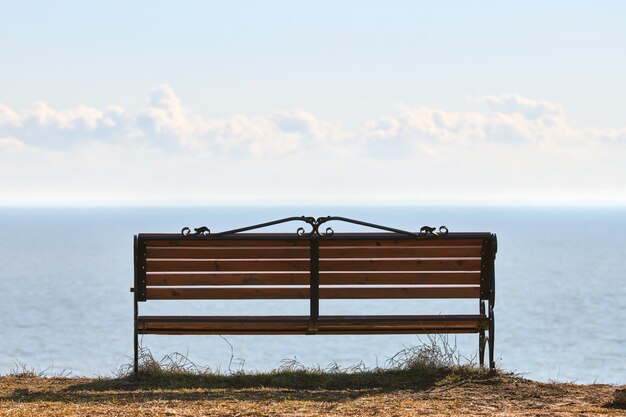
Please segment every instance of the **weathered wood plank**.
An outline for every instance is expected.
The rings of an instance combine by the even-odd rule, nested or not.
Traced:
[[[140,317],[138,321],[140,330],[146,333],[159,332],[198,332],[238,334],[301,334],[310,332],[308,316],[264,316],[186,317],[167,316],[163,317],[154,316],[152,317]],[[354,334],[410,332],[418,333],[423,331],[468,332],[476,331],[487,324],[487,317],[475,315],[450,315],[448,316],[328,316],[320,318],[316,323],[317,333],[342,334]]]
[[[404,284],[419,285],[480,285],[480,273],[476,272],[387,272],[321,272],[320,277],[320,285],[400,285]],[[251,273],[153,273],[147,274],[147,286],[179,286],[222,285],[310,285],[309,272],[289,273],[291,272],[263,273],[249,272]]]
[[[338,247],[342,246],[355,247],[393,247],[397,246],[428,247],[448,247],[471,246],[482,246],[482,239],[466,239],[462,238],[456,239],[442,238],[384,239],[369,238],[365,237],[358,239],[350,239],[334,238],[320,239],[320,249],[326,247]]]
[[[329,246],[320,248],[320,257],[323,258],[448,258],[471,257],[480,257],[482,248],[479,246],[446,246],[442,247],[436,246],[427,246],[423,247],[417,246],[386,246],[382,247],[370,246],[347,246],[343,247]]]
[[[170,299],[240,299],[307,299],[309,295],[309,289],[300,287],[258,288],[241,287],[237,288],[197,288],[165,287],[147,287],[147,299],[159,299],[163,300]],[[478,298],[480,294],[479,287],[473,286],[463,287],[323,287],[319,288],[319,295],[321,299],[345,299],[430,298]]]
[[[145,241],[148,248],[155,247],[175,248],[182,247],[200,248],[205,247],[239,248],[248,247],[275,247],[279,248],[300,247],[308,248],[310,244],[309,240],[298,236],[295,233],[293,239],[279,238],[241,238],[233,239],[225,238],[203,239],[188,239],[184,238],[167,240],[149,239]]]
[[[303,258],[305,259],[309,257],[309,247],[243,247],[239,248],[221,247],[147,247],[147,258],[152,259],[266,259],[276,258],[280,259],[291,258]]]
[[[283,260],[261,259],[235,260],[172,260],[150,259],[147,262],[147,272],[207,272],[212,271],[216,272],[220,271],[225,272],[229,271],[233,272],[254,271],[309,271],[309,259],[295,259]]]
[[[320,260],[320,271],[479,271],[481,267],[481,263],[480,259],[454,258],[446,258],[442,259],[367,259],[363,260],[359,259],[328,259]]]
[[[320,271],[449,271],[478,271],[482,268],[480,259],[470,258],[445,258],[441,259],[321,259],[319,265]],[[309,259],[285,259],[281,260],[265,259],[230,260],[176,260],[148,259],[147,264],[147,272],[213,272],[276,271],[309,271]]]

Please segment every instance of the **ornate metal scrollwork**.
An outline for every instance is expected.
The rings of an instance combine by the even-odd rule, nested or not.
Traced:
[[[189,227],[185,227],[181,230],[181,234],[184,236],[192,236],[201,235],[206,236],[210,235],[211,232],[209,228],[205,226],[203,226],[198,228],[194,228],[195,233],[191,233],[191,229]]]
[[[444,236],[448,234],[448,228],[445,226],[440,226],[438,232],[436,227],[424,226],[422,226],[420,230],[420,234],[431,235],[440,236]]]
[[[311,227],[311,231],[306,231],[305,227],[299,227],[296,231],[297,235],[305,238],[314,236],[321,237],[332,237],[335,231],[330,227],[326,227],[325,231],[320,231],[320,227],[324,224],[330,221],[341,221],[361,226],[382,230],[389,232],[415,237],[444,236],[448,234],[448,230],[446,226],[439,226],[438,232],[436,227],[423,226],[418,233],[411,232],[403,230],[338,216],[328,216],[315,218],[308,216],[302,216],[298,217],[294,216],[242,228],[230,230],[218,233],[212,234],[208,227],[204,226],[195,228],[192,234],[190,228],[186,227],[181,230],[182,236],[223,236],[276,225],[289,222],[296,221],[305,222]]]
[[[314,235],[326,237],[334,235],[334,230],[328,226],[325,230],[325,232],[320,232],[319,227],[324,223],[330,220],[332,220],[332,216],[320,217],[316,219],[312,217],[308,217],[302,216],[301,220],[309,224],[312,228],[310,232],[306,232],[303,227],[297,228],[297,235],[304,237],[309,237]]]

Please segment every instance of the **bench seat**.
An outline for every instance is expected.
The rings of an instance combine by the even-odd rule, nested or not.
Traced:
[[[309,316],[138,316],[138,334],[314,334],[422,334],[445,332],[450,333],[477,333],[488,328],[489,320],[486,315],[369,315],[347,316],[321,316],[313,323]]]

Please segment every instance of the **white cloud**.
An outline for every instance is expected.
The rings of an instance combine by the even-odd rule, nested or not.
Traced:
[[[138,120],[139,127],[144,130],[147,134],[161,136],[184,137],[190,135],[195,135],[197,131],[202,129],[202,122],[191,118],[181,101],[174,93],[170,86],[166,85],[161,85],[153,89],[149,97],[149,106],[143,111]]]
[[[626,199],[626,128],[581,128],[570,125],[562,108],[556,104],[514,96],[487,96],[484,111],[456,112],[426,107],[401,109],[397,115],[388,115],[366,122],[359,131],[349,131],[303,110],[285,110],[257,116],[234,115],[216,119],[187,108],[168,85],[161,85],[153,90],[146,105],[135,117],[120,107],[101,109],[85,106],[60,111],[41,101],[22,112],[0,104],[0,201],[83,200],[163,200],[184,202],[188,198],[206,201],[217,199],[274,199],[371,200],[452,199],[565,198]]]
[[[0,103],[0,126],[12,127],[11,126],[15,127],[19,126],[21,122],[21,118],[19,114],[12,109],[7,106]]]
[[[580,128],[570,125],[561,106],[548,102],[510,95],[485,97],[489,112],[453,112],[425,107],[410,109],[404,109],[400,115],[395,117],[384,117],[367,123],[361,133],[373,154],[385,155],[384,147],[392,146],[402,150],[401,154],[409,157],[420,152],[447,152],[449,147],[474,147],[493,143],[505,146],[533,146],[539,149],[554,149],[573,146],[583,148],[600,144],[626,144],[626,128],[608,129]]]
[[[530,119],[534,119],[548,116],[555,117],[563,117],[564,112],[561,106],[542,100],[535,100],[515,95],[502,95],[500,96],[488,96],[484,99],[490,109],[496,112],[507,114],[521,114]]]
[[[0,137],[0,152],[5,151],[20,150],[25,148],[25,146],[20,140],[13,138],[4,138]]]
[[[114,106],[101,110],[86,106],[80,106],[74,109],[62,110],[56,110],[49,106],[46,102],[40,101],[22,112],[18,112],[4,105],[0,105],[0,135],[6,135],[15,137],[26,143],[45,148],[54,148],[58,149],[67,148],[88,140],[106,140],[116,135],[123,135],[128,127],[127,115],[122,108]]]
[[[276,155],[290,155],[298,152],[341,150],[352,154],[399,158],[406,158],[445,151],[447,146],[477,146],[487,143],[535,145],[541,147],[593,145],[594,141],[617,144],[625,141],[626,129],[577,128],[570,125],[561,106],[546,101],[530,99],[513,95],[489,96],[484,99],[489,111],[483,112],[454,112],[427,107],[403,108],[398,116],[386,116],[366,122],[359,132],[346,131],[303,110],[278,111],[268,115],[252,116],[235,115],[219,119],[198,114],[187,108],[169,85],[159,85],[150,93],[147,105],[134,119],[121,107],[110,107],[102,110],[86,106],[58,111],[42,101],[21,112],[0,104],[0,136],[18,138],[23,143],[44,148],[67,149],[95,140],[107,143],[124,143],[129,146],[128,139],[135,139],[138,144],[175,151],[188,151],[204,153],[208,156],[238,157]]]
[[[185,107],[169,86],[161,85],[152,91],[148,108],[139,116],[137,124],[145,137],[164,140],[171,145],[175,144],[181,148],[216,155],[239,156],[288,154],[336,137],[340,134],[338,129],[329,123],[321,121],[311,114],[300,110],[280,111],[270,115],[253,117],[236,115],[223,119],[210,119],[193,113]]]

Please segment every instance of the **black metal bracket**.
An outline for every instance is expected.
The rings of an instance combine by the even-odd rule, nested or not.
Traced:
[[[490,299],[489,297],[490,304],[490,308],[492,311],[495,306],[495,261],[497,250],[497,236],[494,234],[492,234],[492,238],[491,253],[492,257],[490,265]]]
[[[481,290],[480,300],[488,300],[490,295],[490,275],[489,254],[491,250],[491,245],[489,241],[483,241],[482,245],[481,256],[481,271],[480,276],[481,282],[480,286]]]
[[[496,237],[492,234],[492,238],[483,240],[481,256],[482,261],[481,266],[481,300],[489,300],[490,305],[494,305],[495,293],[495,258],[497,247]]]
[[[144,240],[138,239],[135,245],[135,267],[136,283],[134,291],[137,297],[137,301],[146,301],[147,297],[146,290],[147,292],[146,268],[147,250],[146,243]]]
[[[322,237],[330,237],[334,234],[334,230],[330,227],[326,227],[325,231],[320,231],[320,227],[324,224],[331,221],[340,221],[357,225],[391,232],[413,237],[421,237],[444,236],[448,234],[448,228],[445,226],[435,227],[425,226],[421,227],[419,233],[412,232],[339,216],[328,216],[315,218],[310,216],[293,216],[259,224],[212,234],[209,228],[205,226],[194,228],[193,234],[190,227],[184,227],[181,231],[182,236],[224,236],[248,231],[272,226],[289,222],[298,221],[307,223],[312,229],[307,232],[304,227],[299,227],[295,232],[302,237],[309,237],[313,236]]]

